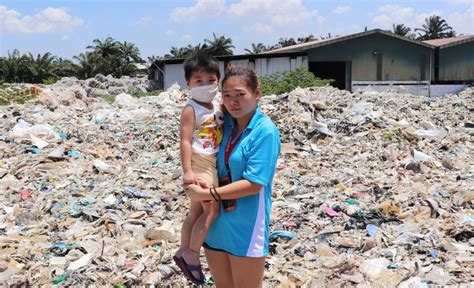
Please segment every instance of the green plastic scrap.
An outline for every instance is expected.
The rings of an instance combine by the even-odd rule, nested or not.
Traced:
[[[347,204],[352,205],[356,205],[357,203],[358,202],[352,199],[347,199],[346,202]]]
[[[119,284],[117,284],[116,283],[115,288],[126,288],[126,285],[125,285],[121,283]]]
[[[61,276],[53,280],[52,280],[51,284],[54,285],[56,285],[60,283],[65,281],[66,279],[67,278],[63,275],[61,275]]]

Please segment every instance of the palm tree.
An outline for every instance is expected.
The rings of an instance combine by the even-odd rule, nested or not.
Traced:
[[[266,50],[266,48],[263,43],[256,43],[258,44],[252,43],[251,45],[251,49],[246,49],[244,50],[248,53],[246,54],[256,54],[267,51]]]
[[[185,57],[189,57],[190,55],[194,55],[202,53],[209,53],[210,48],[209,47],[207,44],[203,44],[199,43],[195,46],[189,45],[185,47],[184,48],[185,51],[184,54]]]
[[[77,56],[72,57],[75,60],[79,62],[74,67],[75,73],[79,79],[85,79],[93,77],[98,73],[97,60],[97,56],[95,53],[91,52],[87,52],[85,53],[81,53]]]
[[[105,58],[112,55],[116,55],[120,54],[120,49],[117,41],[115,40],[111,37],[107,37],[104,41],[102,41],[98,39],[94,39],[93,42],[96,46],[87,46],[87,49],[91,49],[99,55]]]
[[[20,54],[19,50],[15,49],[11,53],[9,50],[7,56],[2,58],[0,62],[0,74],[3,80],[7,82],[18,82],[27,80],[28,69],[27,66],[28,62],[28,58],[24,55]]]
[[[265,47],[265,51],[270,51],[276,49],[282,48],[280,44],[277,44],[273,45],[268,45]]]
[[[107,72],[107,74],[110,74],[117,78],[119,78],[124,75],[132,75],[136,74],[137,70],[138,70],[134,63],[129,62],[129,61],[122,57],[118,57],[114,56],[115,57],[110,57],[109,60],[108,64],[110,68]]]
[[[293,39],[295,38],[280,38],[278,43],[281,47],[285,47],[293,45],[296,45],[297,44],[295,40]]]
[[[42,55],[37,53],[36,59],[30,52],[28,58],[28,62],[29,79],[31,83],[42,83],[43,80],[51,76],[55,76],[53,71],[54,69],[53,61],[57,58],[48,52]]]
[[[393,24],[392,27],[393,27],[393,31],[392,32],[397,35],[402,36],[407,36],[408,34],[411,30],[411,28],[407,27],[403,24]]]
[[[445,38],[450,37],[454,37],[456,34],[452,29],[447,23],[446,21],[439,16],[435,15],[425,18],[425,24],[422,25],[422,28],[417,28],[414,30],[419,32],[417,39],[420,40],[425,40]]]
[[[67,77],[74,76],[74,64],[71,60],[60,58],[62,57],[57,57],[53,62],[53,63],[55,67],[54,69],[55,73],[58,77]]]
[[[316,40],[314,36],[315,35],[310,34],[310,35],[302,37],[298,37],[297,40],[298,44],[301,43],[305,43]]]
[[[233,51],[231,50],[236,47],[232,44],[232,40],[231,38],[227,38],[224,36],[220,36],[218,37],[214,32],[213,35],[213,40],[205,39],[204,42],[209,44],[209,48],[208,52],[212,55],[216,56],[225,55],[233,55]]]
[[[165,54],[164,57],[166,59],[181,59],[186,57],[186,48],[184,47],[177,47],[173,46],[171,49],[169,54]]]
[[[118,42],[118,46],[120,51],[122,55],[127,61],[132,62],[141,63],[145,61],[140,57],[140,53],[138,48],[132,43],[124,41],[123,43]]]
[[[151,64],[155,62],[155,61],[167,59],[165,57],[161,56],[151,55],[153,56],[147,57],[147,59],[149,64]]]

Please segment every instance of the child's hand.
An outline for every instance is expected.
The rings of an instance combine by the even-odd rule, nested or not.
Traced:
[[[210,186],[207,181],[204,180],[200,178],[197,178],[196,180],[198,185],[202,188],[210,188]]]
[[[186,188],[190,185],[193,184],[197,184],[197,181],[195,176],[193,172],[186,172],[188,173],[184,173],[183,178],[183,188],[187,189]]]

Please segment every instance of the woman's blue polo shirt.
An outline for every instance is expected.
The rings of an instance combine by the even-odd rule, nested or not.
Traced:
[[[275,173],[277,159],[280,152],[281,144],[278,129],[268,116],[264,115],[257,106],[256,111],[242,134],[239,142],[231,153],[229,160],[229,165],[233,182],[242,179],[246,179],[253,183],[262,185],[262,189],[256,194],[237,199],[236,209],[225,213],[221,204],[219,216],[212,225],[205,240],[206,247],[224,251],[237,256],[260,257],[268,255],[270,214],[271,210],[272,181]],[[226,176],[227,172],[224,162],[225,147],[233,129],[234,123],[233,118],[226,113],[223,126],[224,134],[217,157],[218,177]]]

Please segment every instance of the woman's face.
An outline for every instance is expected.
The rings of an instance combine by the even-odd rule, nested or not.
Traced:
[[[260,95],[260,89],[258,88],[253,92],[248,86],[245,77],[233,76],[227,79],[224,84],[222,94],[223,99],[223,103],[228,112],[235,118],[238,119],[247,116],[255,111],[257,106]]]

